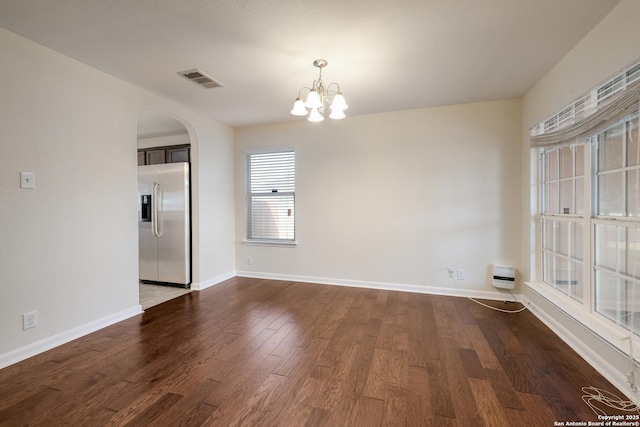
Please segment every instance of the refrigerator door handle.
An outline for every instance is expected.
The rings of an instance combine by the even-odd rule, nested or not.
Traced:
[[[160,185],[159,181],[154,184],[152,195],[153,199],[152,204],[154,212],[152,219],[152,231],[155,237],[161,237],[162,234],[159,222],[159,214],[160,210],[159,207],[159,192],[158,190]]]

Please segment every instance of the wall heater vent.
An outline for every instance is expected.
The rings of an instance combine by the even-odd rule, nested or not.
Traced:
[[[499,265],[494,265],[493,272],[493,286],[497,288],[506,289],[513,289],[515,284],[515,268],[511,266]]]

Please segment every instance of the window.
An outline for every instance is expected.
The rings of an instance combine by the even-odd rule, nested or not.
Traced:
[[[640,233],[638,220],[640,212],[639,208],[640,153],[638,149],[638,134],[637,117],[619,123],[599,134],[595,140],[597,149],[596,192],[596,217],[594,221],[594,259],[595,311],[624,327],[639,332],[640,318],[640,270]],[[631,324],[631,317],[635,318],[633,328]]]
[[[637,204],[639,161],[637,120],[631,120],[618,124],[599,135],[598,144],[598,168],[597,172],[598,188],[598,203],[597,212],[598,216],[618,217],[631,216],[638,217],[638,208]]]
[[[533,160],[539,167],[531,170],[536,179],[539,232],[536,236],[536,258],[532,260],[539,283],[530,283],[531,288],[545,296],[560,308],[624,353],[629,352],[629,341],[621,341],[620,336],[640,335],[640,150],[638,122],[640,83],[640,61],[626,68],[530,129]],[[633,346],[636,352],[640,351],[640,341]]]
[[[628,330],[640,333],[640,146],[638,142],[638,115],[634,114],[614,123],[580,143],[553,146],[540,149],[541,253],[542,281],[551,287],[583,305],[585,312],[599,315]]]
[[[295,241],[295,153],[291,150],[286,151],[258,153],[250,153],[246,155],[247,240],[277,243],[290,243]]]
[[[541,162],[543,182],[542,184],[543,198],[541,220],[543,237],[542,244],[543,281],[556,289],[578,301],[583,302],[583,231],[584,213],[584,144],[573,144],[557,148],[543,149]]]

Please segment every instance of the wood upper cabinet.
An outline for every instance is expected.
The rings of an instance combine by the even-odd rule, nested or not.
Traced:
[[[171,148],[166,149],[167,157],[167,163],[184,162],[190,162],[190,148],[187,146],[183,147]]]
[[[146,151],[145,155],[146,159],[146,165],[162,164],[166,163],[166,157],[164,149],[155,149]]]
[[[138,149],[138,165],[148,165],[168,163],[186,162],[190,162],[190,145],[185,145],[181,146],[156,147],[145,149]]]

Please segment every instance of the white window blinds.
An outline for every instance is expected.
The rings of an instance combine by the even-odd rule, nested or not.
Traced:
[[[247,192],[247,239],[251,241],[280,242],[293,242],[295,238],[295,151],[288,151],[261,153],[251,153],[246,155]]]
[[[637,112],[640,98],[640,62],[618,73],[612,78],[603,84],[592,89],[580,98],[557,113],[541,122],[530,130],[531,142],[531,147],[545,147],[580,142],[612,126],[626,117]]]
[[[640,82],[637,82],[626,89],[609,98],[607,101],[598,106],[596,110],[588,116],[578,121],[559,130],[531,137],[531,147],[545,147],[562,144],[579,142],[599,133],[612,126],[626,117],[638,112],[638,108],[640,96]]]

